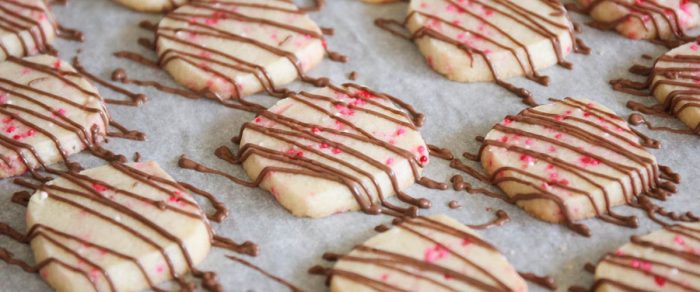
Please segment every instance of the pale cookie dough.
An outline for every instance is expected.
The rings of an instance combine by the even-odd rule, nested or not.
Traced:
[[[9,56],[14,56],[19,57],[37,54],[47,50],[47,45],[52,44],[55,37],[55,30],[52,18],[44,2],[40,0],[0,0],[0,61],[4,60]]]
[[[96,143],[102,141],[109,121],[105,107],[96,89],[69,64],[51,56],[40,55],[21,59],[12,57],[0,64],[0,177],[7,177],[22,174],[28,170],[55,163]]]
[[[579,4],[601,26],[614,28],[621,34],[632,39],[655,39],[671,41],[676,40],[685,36],[684,31],[700,25],[700,11],[697,3],[693,1],[679,0],[650,0],[646,1],[632,0],[578,0]]]
[[[626,121],[607,108],[591,100],[568,98],[525,110],[515,116],[508,116],[487,134],[481,154],[481,161],[490,179],[521,207],[534,216],[544,221],[568,223],[598,215],[608,218],[615,217],[609,210],[614,206],[629,202],[641,193],[656,188],[659,173],[655,158],[639,143],[639,139],[630,129]]]
[[[57,291],[139,291],[181,275],[189,271],[206,257],[210,248],[210,228],[208,222],[194,199],[154,162],[108,165],[84,171],[79,174],[66,174],[40,187],[30,200],[27,213],[27,224],[33,252],[42,277]]]
[[[238,98],[256,93],[262,90],[273,91],[293,81],[318,64],[323,59],[325,52],[323,39],[320,28],[305,14],[294,5],[283,1],[265,0],[246,0],[233,3],[214,1],[198,1],[183,6],[170,13],[160,22],[157,32],[157,49],[161,65],[180,83],[193,91],[211,91],[223,98]]]
[[[149,12],[162,12],[172,10],[183,4],[188,2],[188,0],[115,0],[131,9],[138,11]]]
[[[451,80],[463,82],[489,81],[518,76],[537,77],[537,70],[557,63],[564,64],[563,58],[573,50],[574,43],[572,31],[573,26],[566,16],[563,6],[553,1],[539,0],[506,1],[496,0],[466,1],[446,0],[412,0],[408,8],[407,26],[420,50],[431,67]]]
[[[495,291],[527,291],[527,285],[517,272],[497,249],[483,240],[472,230],[461,223],[445,215],[437,215],[428,217],[406,218],[404,222],[356,247],[349,254],[342,256],[332,270],[331,291]]]
[[[296,216],[306,216],[316,218],[347,211],[377,207],[381,196],[385,198],[393,195],[411,185],[420,177],[422,166],[428,163],[428,149],[417,128],[405,112],[399,110],[385,95],[366,90],[361,87],[333,88],[328,87],[308,93],[296,94],[280,101],[266,112],[244,125],[240,143],[241,149],[239,156],[244,159],[243,166],[253,181],[265,172],[260,187],[271,192],[280,203]]]
[[[700,257],[697,253],[700,249],[700,223],[684,223],[684,224],[672,225],[643,236],[633,236],[630,243],[624,245],[601,260],[596,269],[595,274],[596,283],[593,289],[599,291],[700,291]]]
[[[664,105],[665,110],[677,117],[697,133],[700,133],[700,91],[698,87],[697,77],[700,72],[700,45],[696,42],[691,42],[670,51],[658,59],[652,71],[653,77],[651,85],[652,93],[660,103]]]

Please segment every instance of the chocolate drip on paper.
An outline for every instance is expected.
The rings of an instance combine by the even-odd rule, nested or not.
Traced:
[[[293,292],[299,292],[304,291],[298,288],[288,281],[274,275],[260,267],[253,264],[245,260],[235,256],[227,255],[226,257],[231,260],[237,262],[254,270],[258,272],[268,278],[286,287]]]
[[[124,100],[104,99],[105,102],[111,104],[134,106],[139,106],[146,102],[147,98],[144,94],[132,92],[124,88],[115,85],[87,71],[82,65],[77,55],[72,59],[72,64],[75,69],[84,76],[94,82],[106,87],[111,90],[121,94],[128,97],[130,100]]]
[[[355,262],[385,268],[404,275],[425,281],[447,290],[452,289],[440,281],[428,276],[427,274],[435,274],[448,278],[452,281],[457,281],[478,290],[489,291],[508,291],[512,290],[501,279],[499,275],[490,273],[483,267],[472,261],[467,257],[456,252],[449,246],[436,240],[433,234],[440,234],[461,239],[469,244],[473,244],[485,249],[497,252],[497,249],[487,242],[469,233],[432,219],[421,216],[413,218],[409,217],[396,218],[393,222],[396,228],[402,229],[421,239],[429,242],[451,257],[480,272],[468,274],[438,264],[434,261],[426,261],[390,251],[362,245],[357,246],[353,249],[358,255],[340,255],[332,253],[325,253],[323,259],[330,261],[338,261]],[[320,265],[310,268],[309,273],[328,277],[327,284],[334,277],[342,278],[380,291],[404,291],[388,281],[382,281],[354,272],[332,268],[325,268]],[[419,269],[420,274],[411,272]],[[428,229],[430,234],[423,230]]]
[[[478,230],[484,230],[489,229],[494,227],[498,227],[510,222],[510,218],[506,212],[502,210],[497,210],[496,213],[496,219],[490,222],[484,224],[474,225],[468,225],[470,228]]]
[[[603,30],[615,29],[620,25],[634,19],[646,27],[649,19],[656,33],[655,38],[649,41],[656,43],[672,48],[689,41],[694,40],[694,37],[688,36],[685,31],[681,22],[681,17],[674,7],[665,6],[655,1],[636,1],[614,0],[593,0],[584,7],[581,7],[574,3],[567,3],[566,8],[572,11],[588,14],[602,4],[616,6],[618,7],[607,7],[603,9],[622,9],[630,12],[615,19],[607,21],[594,20],[588,23],[592,27]],[[664,28],[669,28],[671,36],[662,37],[660,29],[662,26],[656,16],[660,17],[665,24]],[[695,0],[681,2],[683,6],[691,3],[700,4]],[[636,35],[626,35],[630,38],[636,38]]]
[[[21,191],[13,193],[11,200],[14,203],[22,206],[27,207],[30,199],[31,198],[31,194],[29,192],[25,191]]]
[[[557,285],[555,283],[554,279],[550,276],[540,276],[533,273],[519,272],[518,272],[521,277],[527,281],[535,284],[544,288],[546,288],[553,291],[557,289]]]
[[[539,75],[535,67],[533,57],[525,45],[515,36],[510,34],[484,17],[474,12],[473,8],[465,6],[461,1],[447,0],[445,1],[459,13],[466,14],[498,33],[502,37],[517,45],[515,49],[504,45],[499,41],[480,32],[472,30],[459,24],[447,20],[436,14],[431,14],[416,10],[411,12],[402,22],[390,19],[375,19],[375,25],[399,37],[410,40],[416,40],[426,37],[432,38],[455,46],[466,54],[473,63],[475,55],[484,60],[490,71],[495,83],[519,97],[527,106],[537,106],[532,95],[528,90],[516,86],[501,79],[496,72],[494,65],[489,57],[488,52],[449,36],[430,26],[425,25],[411,33],[403,28],[414,18],[419,16],[441,25],[447,26],[478,37],[483,41],[508,51],[517,62],[525,77],[543,85],[547,85],[550,77]],[[564,60],[562,46],[556,33],[541,23],[545,22],[560,29],[568,30],[571,39],[574,52],[585,54],[590,53],[590,49],[579,39],[575,37],[574,26],[561,25],[554,21],[518,5],[518,3],[504,0],[492,0],[498,7],[488,4],[487,1],[476,0],[469,2],[469,6],[477,4],[483,8],[512,20],[522,27],[549,40],[555,53],[559,65],[568,69],[572,68],[572,64]],[[554,10],[564,13],[565,9],[562,4],[558,2],[542,0],[542,2]],[[522,50],[526,57],[524,62],[518,55],[518,50]]]
[[[626,79],[617,79],[609,81],[614,90],[638,96],[650,96],[655,94],[660,85],[679,87],[669,92],[662,103],[651,107],[632,101],[627,103],[628,108],[647,114],[665,117],[670,115],[678,117],[684,110],[695,110],[700,108],[700,91],[699,78],[693,75],[700,72],[700,66],[692,66],[688,67],[684,65],[695,65],[700,64],[700,56],[678,54],[680,55],[663,55],[656,59],[651,67],[636,65],[630,68],[631,73],[646,76],[646,81],[638,82]],[[680,134],[691,134],[700,135],[700,124],[685,130],[663,127],[654,127],[638,114],[634,114],[629,118],[630,124],[636,125],[644,123],[651,130],[665,131]]]

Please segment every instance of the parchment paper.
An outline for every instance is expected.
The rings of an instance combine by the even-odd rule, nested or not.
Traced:
[[[325,291],[324,278],[307,274],[308,268],[323,262],[320,255],[327,251],[346,253],[354,246],[376,234],[372,227],[390,221],[389,217],[365,215],[359,212],[338,215],[316,220],[294,217],[276,203],[272,196],[262,190],[240,187],[222,178],[179,169],[176,164],[178,156],[182,154],[244,178],[243,170],[216,159],[212,152],[220,145],[231,145],[228,139],[237,134],[240,126],[254,116],[249,113],[229,109],[207,100],[194,101],[148,89],[129,87],[148,95],[150,101],[138,108],[110,105],[109,110],[114,119],[131,128],[142,130],[149,136],[146,142],[113,139],[106,147],[129,157],[137,150],[146,159],[158,161],[174,178],[192,183],[219,196],[231,210],[230,217],[221,224],[213,224],[216,232],[239,241],[251,240],[260,245],[261,254],[257,258],[243,257],[306,290]],[[403,19],[407,4],[370,5],[354,0],[329,0],[326,9],[311,16],[321,25],[335,28],[335,36],[328,38],[329,48],[350,56],[347,65],[326,61],[309,73],[313,76],[330,76],[335,83],[347,82],[347,73],[358,71],[358,82],[402,98],[426,114],[427,121],[421,132],[428,142],[449,148],[456,154],[477,150],[476,135],[483,135],[507,114],[514,114],[525,108],[518,98],[491,83],[470,84],[451,82],[429,69],[413,43],[394,37],[372,25],[376,17]],[[553,275],[562,291],[574,284],[589,286],[593,277],[581,269],[585,263],[594,261],[627,241],[630,235],[646,233],[659,228],[640,212],[625,206],[617,209],[622,214],[636,214],[640,219],[640,229],[630,229],[605,223],[597,219],[583,221],[592,229],[593,237],[585,238],[559,225],[544,223],[529,216],[522,210],[499,200],[455,191],[433,191],[415,184],[407,193],[432,199],[433,207],[421,214],[445,213],[467,224],[483,223],[493,218],[493,210],[504,209],[513,220],[504,226],[481,232],[483,237],[498,247],[518,270]],[[627,40],[613,32],[603,32],[584,26],[582,37],[593,50],[590,56],[574,55],[567,58],[575,64],[573,71],[554,66],[541,72],[551,77],[551,86],[544,87],[520,77],[509,80],[532,91],[540,104],[550,97],[579,96],[598,101],[626,117],[631,112],[624,106],[627,100],[634,99],[653,104],[653,98],[640,98],[612,91],[608,83],[611,78],[630,77],[627,68],[636,62],[650,62],[641,58],[641,54],[660,55],[667,49],[647,42]],[[54,6],[56,17],[66,27],[79,28],[87,35],[84,44],[59,40],[57,46],[63,59],[70,59],[78,48],[83,48],[82,61],[89,70],[105,78],[117,67],[123,67],[134,79],[154,79],[173,85],[167,73],[112,57],[112,51],[133,50],[155,58],[154,54],[136,45],[137,38],[151,36],[150,32],[138,28],[138,22],[145,19],[157,21],[161,15],[134,12],[108,0],[71,0],[67,7]],[[678,193],[662,205],[672,210],[699,210],[700,204],[696,198],[700,183],[700,172],[695,164],[699,162],[697,137],[641,130],[664,142],[661,150],[653,151],[661,164],[669,165],[683,176]],[[284,287],[239,264],[225,259],[223,250],[214,249],[200,269],[218,271],[221,283],[227,291],[285,291]],[[0,263],[0,291],[44,291],[50,289],[39,277]],[[0,222],[8,222],[14,227],[24,231],[24,208],[10,202],[11,193],[19,189],[6,180],[0,183]],[[444,181],[458,172],[447,167],[447,162],[434,158],[424,173],[429,177]],[[8,248],[20,258],[32,261],[31,249],[0,236],[0,246]],[[103,162],[81,153],[77,159],[87,167],[99,166]],[[685,126],[676,119],[650,119],[656,123],[681,128]],[[457,200],[464,207],[452,210],[446,207],[449,200]],[[269,105],[275,100],[260,94],[252,98]],[[99,88],[105,97],[118,96],[104,88]],[[292,88],[313,89],[297,82]],[[587,21],[586,17],[574,14],[574,20]],[[200,201],[206,210],[211,210],[204,201]]]

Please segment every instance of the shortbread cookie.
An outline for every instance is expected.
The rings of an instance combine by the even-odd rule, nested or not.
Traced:
[[[161,12],[173,10],[179,6],[184,4],[188,2],[188,0],[115,0],[131,9],[138,11],[149,12]]]
[[[377,4],[393,3],[394,2],[403,1],[401,0],[361,0],[366,3]]]
[[[54,288],[59,291],[129,291],[138,291],[185,274],[205,258],[210,248],[210,229],[207,221],[195,200],[154,162],[143,162],[126,165],[117,163],[84,171],[79,174],[65,173],[58,178],[40,187],[30,199],[27,214],[28,235],[41,276]]]
[[[331,271],[331,291],[527,291],[527,285],[517,272],[497,249],[479,237],[474,231],[457,221],[444,215],[427,217],[407,218],[393,228],[374,237],[353,249],[349,254],[339,257],[338,262]]]
[[[657,186],[659,174],[655,158],[639,142],[639,138],[630,129],[626,121],[607,108],[591,100],[567,98],[563,100],[556,100],[549,104],[525,110],[515,116],[508,116],[487,134],[481,153],[481,161],[490,179],[521,207],[539,219],[551,222],[561,222],[571,225],[574,221],[598,215],[610,220],[623,221],[631,218],[618,216],[611,212],[611,207],[631,201],[643,192],[652,190]]]
[[[526,76],[544,83],[535,71],[558,63],[569,66],[563,58],[574,50],[573,26],[566,16],[565,8],[557,1],[537,0],[507,1],[497,0],[464,1],[447,0],[411,0],[406,25],[417,45],[431,67],[451,80],[463,82],[488,81],[503,79],[515,76]]]
[[[239,156],[248,175],[254,180],[259,180],[260,187],[271,192],[278,201],[295,215],[317,218],[341,212],[362,209],[368,212],[379,212],[379,202],[413,184],[420,175],[423,166],[428,163],[428,149],[415,125],[406,113],[396,108],[389,96],[371,91],[359,86],[350,85],[344,88],[334,86],[316,90],[310,93],[293,94],[243,126],[240,144]],[[405,200],[406,195],[399,193],[401,198]]]
[[[632,39],[656,39],[666,41],[675,41],[686,38],[685,30],[700,25],[700,10],[697,2],[682,0],[660,0],[646,1],[624,0],[577,0],[583,8],[584,12],[589,13],[596,22],[592,24],[605,28],[614,28],[621,34]]]
[[[159,55],[159,63],[173,76],[176,81],[197,92],[206,91],[212,92],[223,98],[236,98],[256,93],[262,90],[273,92],[279,87],[291,82],[315,66],[323,59],[325,52],[321,30],[306,14],[291,3],[272,0],[248,0],[235,2],[227,1],[194,1],[171,12],[160,22],[157,32],[157,51]]]
[[[11,57],[0,64],[0,177],[7,177],[21,174],[28,170],[58,162],[102,140],[109,121],[104,105],[96,89],[69,64],[51,56],[39,55],[22,59]]]
[[[663,104],[666,111],[676,116],[697,133],[700,133],[700,92],[696,75],[700,72],[700,45],[696,42],[691,42],[668,52],[657,60],[651,72],[651,78],[650,90],[659,102]]]
[[[46,51],[48,45],[52,43],[55,37],[55,32],[53,20],[44,2],[40,0],[0,0],[0,61],[4,60],[9,56],[14,56],[19,57],[32,55]]]
[[[698,252],[700,248],[700,223],[686,223],[667,226],[660,230],[643,236],[631,236],[631,242],[604,257],[598,265],[595,272],[596,283],[592,290],[597,291],[700,291],[700,256]]]

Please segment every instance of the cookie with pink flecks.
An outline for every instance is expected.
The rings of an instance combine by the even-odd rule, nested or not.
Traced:
[[[660,40],[672,44],[676,44],[680,41],[693,39],[685,34],[686,30],[700,25],[700,8],[696,2],[683,0],[656,0],[652,1],[628,0],[578,0],[582,11],[589,14],[595,21],[593,25],[598,27],[615,29],[621,34],[632,39],[641,39]]]
[[[36,270],[48,284],[59,291],[140,291],[195,270],[194,266],[201,262],[209,252],[211,232],[208,222],[196,202],[182,185],[177,183],[154,162],[126,164],[115,163],[77,173],[62,173],[60,177],[39,187],[29,201],[27,212],[28,235],[37,265]]]
[[[44,2],[40,0],[0,0],[0,34],[0,62],[10,56],[19,57],[33,55],[46,51],[48,45],[52,43],[55,37],[55,32],[53,20]]]
[[[494,0],[467,1],[461,0],[412,0],[409,5],[406,25],[417,45],[431,67],[451,80],[467,82],[502,80],[514,76],[524,76],[542,83],[547,83],[547,77],[538,75],[537,70],[557,64],[568,67],[572,65],[564,60],[565,56],[577,49],[572,23],[567,18],[565,8],[558,1],[538,0],[508,1]]]
[[[655,157],[640,144],[639,138],[629,127],[626,121],[607,108],[595,102],[584,99],[567,98],[562,100],[554,100],[549,104],[527,109],[515,116],[508,116],[495,126],[486,136],[480,154],[481,160],[490,181],[504,191],[510,199],[531,214],[541,220],[564,223],[581,233],[588,235],[586,227],[573,222],[598,215],[607,221],[623,225],[636,226],[636,217],[616,215],[611,208],[617,205],[632,202],[643,193],[653,193],[666,184],[660,182],[660,172]]]
[[[82,75],[78,74],[71,65],[51,56],[39,55],[21,59],[12,56],[0,64],[0,177],[7,177],[21,174],[27,171],[61,161],[68,162],[68,156],[81,151],[104,140],[105,130],[109,123],[109,118],[99,93]]]
[[[238,98],[256,93],[264,90],[272,94],[281,94],[283,86],[299,78],[305,81],[313,82],[322,81],[305,76],[305,73],[320,63],[325,53],[325,43],[320,28],[301,10],[291,2],[271,0],[219,1],[192,1],[170,13],[160,22],[156,33],[159,62],[173,77],[176,81],[192,90],[199,92],[211,92],[223,98]]]
[[[185,3],[189,0],[115,0],[118,2],[129,8],[137,11],[150,12],[160,12],[172,10]]]
[[[369,213],[378,213],[384,207],[395,210],[400,209],[384,200],[390,196],[397,195],[403,201],[425,208],[430,202],[405,195],[402,191],[420,178],[422,169],[428,162],[428,149],[412,116],[398,108],[393,102],[409,108],[392,96],[372,91],[359,85],[347,84],[343,87],[331,86],[310,92],[291,95],[243,126],[240,142],[239,157],[248,175],[262,188],[271,192],[278,201],[294,215],[318,218],[341,212],[360,209]]]
[[[597,266],[595,273],[596,282],[591,291],[700,291],[700,268],[698,252],[700,248],[700,223],[685,223],[666,226],[662,229],[643,236],[632,236],[629,242],[603,258]]]
[[[493,246],[479,237],[475,232],[461,223],[445,215],[425,217],[407,218],[391,229],[380,234],[357,246],[349,254],[340,256],[325,254],[326,259],[338,260],[334,267],[327,272],[331,277],[331,291],[516,291],[527,291],[527,285],[518,273],[502,254]]]

